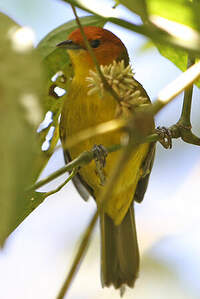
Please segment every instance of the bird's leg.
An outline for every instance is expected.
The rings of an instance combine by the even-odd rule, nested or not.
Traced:
[[[105,168],[107,154],[108,154],[106,149],[103,145],[99,144],[101,145],[94,145],[93,149],[91,150],[93,151],[96,165],[96,174],[99,176],[100,180],[100,184],[103,185],[105,184],[105,179],[106,181],[104,170],[104,166]]]
[[[160,139],[159,137],[159,141],[163,146],[163,147],[167,149],[171,149],[172,147],[172,135],[171,130],[165,127],[157,127],[155,130],[155,132],[159,135]]]

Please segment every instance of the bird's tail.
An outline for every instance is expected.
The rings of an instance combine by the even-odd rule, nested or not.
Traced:
[[[114,285],[115,288],[120,288],[126,285],[133,287],[136,279],[138,275],[139,265],[139,253],[137,241],[136,231],[133,206],[131,206],[121,224],[117,226],[114,224],[112,219],[106,214],[101,215],[101,265],[102,285],[107,286]]]

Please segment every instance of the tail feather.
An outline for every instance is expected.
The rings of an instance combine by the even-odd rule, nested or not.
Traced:
[[[107,287],[113,284],[115,288],[120,288],[126,284],[130,287],[133,287],[136,279],[138,275],[139,265],[139,253],[137,241],[134,213],[133,206],[129,208],[129,209],[125,217],[120,225],[115,226],[111,218],[106,214],[101,215],[101,242],[102,246],[101,251],[101,265],[102,285]]]

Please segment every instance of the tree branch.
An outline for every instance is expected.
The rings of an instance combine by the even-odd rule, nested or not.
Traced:
[[[184,93],[183,105],[181,115],[179,120],[175,125],[171,127],[171,131],[177,134],[175,134],[176,138],[181,137],[182,140],[188,143],[196,145],[200,145],[200,138],[199,138],[193,134],[191,130],[192,128],[190,117],[191,115],[191,109],[192,99],[193,89],[193,85],[191,85]],[[189,67],[194,64],[195,60],[195,59],[189,56],[188,59],[188,67]]]
[[[191,85],[186,91],[185,89],[184,96],[182,111],[181,116],[178,122],[179,125],[185,126],[191,128],[191,123],[190,119],[191,109],[192,98],[193,90],[193,85]],[[195,64],[195,60],[194,58],[190,58],[190,55],[188,58],[188,68]]]
[[[30,192],[35,190],[47,184],[66,172],[69,172],[77,169],[78,168],[88,164],[94,159],[95,159],[94,151],[92,150],[90,151],[86,151],[82,153],[76,158],[67,164],[65,166],[54,172],[47,177],[39,181],[33,185],[29,187],[27,191]],[[126,146],[123,144],[117,144],[106,148],[106,152],[111,153],[117,151],[121,149]],[[150,142],[155,142],[159,140],[160,136],[159,134],[154,134],[147,136],[143,141],[143,143]],[[68,183],[69,179],[70,181],[75,174],[74,172],[73,172],[62,185],[59,186],[58,189],[49,192],[49,193],[45,198],[48,196],[53,194],[60,190],[64,185]]]
[[[63,299],[66,294],[77,271],[88,246],[93,231],[98,218],[98,215],[97,210],[91,219],[89,224],[86,229],[82,238],[82,240],[79,246],[78,251],[73,261],[73,263],[64,283],[56,299]]]
[[[83,166],[88,164],[89,163],[94,159],[95,159],[95,155],[93,150],[89,151],[86,151],[82,153],[76,158],[63,167],[58,170],[54,172],[46,178],[39,181],[30,187],[27,191],[30,192],[39,188],[45,185],[51,181],[55,179],[66,172],[69,172],[75,169]],[[106,149],[108,153],[110,153],[118,150],[123,146],[121,145],[113,145],[107,148]]]

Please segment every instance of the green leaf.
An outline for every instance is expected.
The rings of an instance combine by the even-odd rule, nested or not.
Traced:
[[[6,15],[0,12],[0,17],[2,26],[0,26],[0,36],[4,38],[5,40],[5,36],[4,35],[7,30],[8,33],[10,29],[14,27],[16,28],[20,28],[20,26],[13,20]]]
[[[17,38],[18,34],[22,29],[7,16],[0,14],[0,21],[1,25],[0,34],[1,43],[0,52],[0,57],[4,57],[0,61],[0,92],[1,96],[0,107],[0,117],[1,121],[0,132],[1,147],[0,148],[1,163],[0,172],[0,188],[1,192],[0,199],[0,245],[2,245],[7,237],[21,222],[24,217],[25,212],[29,213],[31,211],[24,211],[28,200],[24,192],[36,179],[40,163],[39,158],[40,148],[36,136],[36,129],[42,118],[42,110],[40,106],[40,98],[42,94],[43,86],[42,71],[39,61],[31,47],[24,48]]]
[[[186,0],[161,0],[163,1],[157,0],[148,0],[146,1],[147,5],[148,13],[150,15],[156,15],[167,19],[190,27],[198,31],[200,31],[200,4],[199,0],[192,0],[194,1]]]
[[[173,47],[168,46],[157,43],[155,44],[160,53],[166,58],[168,59],[177,66],[180,70],[185,71],[187,68],[187,63],[188,57],[187,53],[178,49],[174,49]]]
[[[172,28],[172,34],[177,32],[175,31],[181,28],[182,26],[176,27],[176,23],[178,23],[189,27],[190,28],[200,32],[200,1],[178,0],[167,0],[162,1],[156,0],[147,0],[148,12],[150,16],[152,15],[164,18],[171,21],[175,22]],[[157,42],[155,42],[155,45],[161,54],[162,55],[173,63],[180,69],[184,72],[187,68],[187,59],[188,55],[186,51],[175,48],[172,46]],[[187,34],[185,27],[182,27],[182,33],[183,37]],[[196,85],[200,86],[200,80]],[[167,27],[166,30],[170,30]],[[192,42],[189,43],[192,44]]]
[[[77,27],[76,21],[71,21],[62,25],[55,29],[45,36],[43,40],[39,43],[36,50],[38,55],[41,62],[44,67],[47,79],[46,90],[46,96],[43,98],[41,103],[43,107],[45,114],[49,111],[53,112],[52,113],[52,122],[44,129],[40,131],[39,136],[41,147],[45,140],[47,134],[50,130],[54,129],[54,133],[50,141],[48,150],[43,152],[43,163],[41,169],[42,170],[51,156],[59,138],[59,131],[58,120],[61,110],[62,106],[63,98],[58,96],[55,92],[55,88],[58,86],[66,90],[67,90],[73,76],[73,71],[70,59],[66,51],[62,49],[56,48],[57,44],[67,39],[68,35]],[[105,24],[105,20],[97,16],[89,16],[80,18],[80,20],[83,26],[101,26],[101,27]],[[56,74],[58,71],[62,71],[62,75],[58,77],[56,81],[52,83],[52,76]]]
[[[151,50],[155,48],[155,47],[154,43],[150,40],[146,40],[137,50],[137,54],[139,55],[143,54],[149,50]]]

